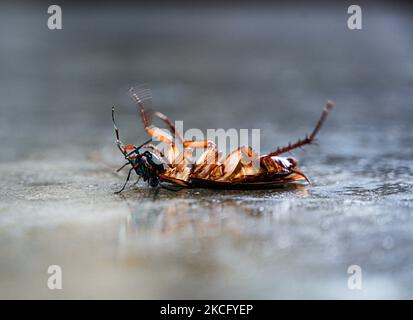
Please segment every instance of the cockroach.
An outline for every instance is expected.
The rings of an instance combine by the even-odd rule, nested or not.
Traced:
[[[129,92],[136,104],[145,129],[151,138],[139,146],[131,145],[124,145],[120,140],[119,131],[115,121],[115,107],[112,108],[112,118],[116,139],[116,145],[127,162],[118,171],[130,164],[130,168],[125,183],[117,193],[123,192],[134,170],[139,179],[143,178],[152,187],[159,186],[174,190],[197,187],[206,188],[241,189],[251,189],[281,186],[301,180],[305,180],[310,183],[305,174],[298,170],[298,163],[293,157],[281,157],[281,155],[314,142],[316,136],[333,106],[332,102],[328,101],[313,131],[302,139],[265,155],[255,154],[249,146],[241,146],[220,160],[221,155],[213,141],[185,141],[172,122],[163,114],[154,110],[150,107],[152,98],[150,90],[145,88],[131,88]],[[205,150],[194,163],[190,163],[189,158],[195,148],[201,148]],[[166,124],[168,131],[159,128],[151,124],[154,116]],[[154,140],[160,141],[168,145],[165,154],[151,142]],[[180,143],[183,147],[183,151],[179,151],[176,142]],[[258,166],[253,166],[251,160],[255,160]]]

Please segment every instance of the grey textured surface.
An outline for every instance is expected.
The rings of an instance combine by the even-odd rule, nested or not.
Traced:
[[[412,134],[413,106],[413,20],[408,9],[393,7],[364,7],[364,27],[362,31],[351,31],[346,28],[347,7],[310,8],[304,7],[177,8],[107,7],[76,7],[64,5],[63,31],[49,31],[46,27],[46,8],[39,6],[3,7],[0,11],[1,63],[0,178],[0,298],[413,298]],[[119,196],[113,194],[126,177],[113,171],[122,161],[115,147],[110,118],[110,107],[117,104],[119,126],[125,142],[142,143],[146,136],[126,92],[131,85],[146,82],[153,90],[155,105],[173,119],[184,120],[185,126],[202,128],[261,128],[261,151],[268,151],[302,136],[312,128],[327,98],[334,100],[337,105],[319,136],[319,146],[311,146],[295,154],[303,170],[313,181],[315,185],[269,191],[228,191],[184,190],[176,193],[165,190],[153,190],[142,183]],[[63,291],[47,290],[47,267],[53,263],[63,267]],[[352,291],[347,288],[347,268],[355,263],[363,269],[363,291]]]

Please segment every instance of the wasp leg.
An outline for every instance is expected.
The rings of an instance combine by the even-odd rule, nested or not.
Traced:
[[[146,132],[151,136],[154,141],[160,141],[170,145],[174,144],[173,138],[166,130],[162,129],[159,128],[152,125],[151,126],[145,127]]]
[[[147,148],[152,150],[157,155],[166,162],[167,162],[167,159],[162,151],[154,145],[152,144],[146,144],[141,147],[143,148]]]
[[[154,112],[154,115],[160,119],[169,127],[171,131],[180,142],[183,142],[183,139],[180,133],[176,131],[176,127],[175,126],[165,115],[160,112]]]
[[[140,180],[141,177],[139,175],[136,181],[135,181],[133,185],[135,185],[133,186],[137,185]]]
[[[128,175],[124,184],[122,188],[118,191],[117,191],[113,193],[118,194],[122,192],[125,188],[130,178],[132,170],[134,169],[132,168],[131,168],[128,173]]]
[[[176,131],[174,124],[163,114],[159,112],[155,112],[150,108],[152,100],[151,92],[148,88],[142,87],[132,88],[129,91],[132,98],[138,106],[141,118],[145,129],[149,135],[157,140],[164,142],[168,144],[174,144],[173,137],[167,132],[153,125],[152,124],[152,119],[151,119],[153,115],[162,120],[168,127],[172,134],[182,142],[182,138],[180,134]]]
[[[282,148],[278,148],[275,152],[270,153],[268,156],[276,156],[292,150],[304,146],[302,145],[310,144],[314,142],[315,137],[322,126],[328,114],[333,107],[333,103],[330,101],[328,101],[316,125],[316,126],[310,135],[306,135],[305,138],[287,146]]]

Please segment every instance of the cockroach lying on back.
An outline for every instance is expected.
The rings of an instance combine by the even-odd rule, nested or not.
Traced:
[[[240,147],[230,153],[224,158],[220,160],[220,153],[213,142],[207,140],[203,141],[184,141],[180,133],[176,131],[174,124],[164,115],[149,108],[151,97],[149,89],[136,89],[132,88],[129,93],[137,105],[146,131],[152,137],[140,146],[130,145],[125,145],[120,141],[119,132],[114,119],[114,108],[112,108],[112,118],[116,136],[116,144],[127,161],[118,171],[129,165],[131,166],[128,173],[127,178],[123,186],[117,193],[122,192],[127,184],[133,171],[152,187],[160,186],[170,189],[195,187],[233,189],[248,189],[278,186],[305,179],[309,182],[308,178],[297,169],[297,161],[290,157],[280,157],[280,155],[305,145],[313,143],[317,134],[333,106],[332,102],[328,101],[313,131],[303,139],[265,155],[254,154],[253,150],[247,146]],[[167,125],[169,131],[163,130],[150,124],[153,116],[157,117]],[[193,165],[189,160],[195,148],[201,148],[205,150]],[[154,145],[150,143],[152,139],[168,144],[165,154]],[[184,147],[182,152],[177,148],[177,142]]]

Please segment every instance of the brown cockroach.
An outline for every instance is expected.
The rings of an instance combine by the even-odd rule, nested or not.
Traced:
[[[114,106],[112,110],[112,119],[116,136],[116,144],[127,161],[118,171],[129,165],[131,166],[124,184],[119,192],[123,191],[133,171],[151,186],[155,187],[159,185],[169,189],[177,189],[171,185],[186,188],[195,187],[233,189],[248,189],[280,186],[301,180],[310,181],[297,167],[297,161],[291,157],[280,157],[280,155],[295,149],[314,142],[317,134],[333,106],[332,102],[328,101],[313,131],[308,135],[294,143],[276,150],[266,155],[256,155],[249,146],[241,146],[222,159],[221,155],[213,141],[185,141],[174,125],[164,114],[154,111],[150,108],[151,96],[149,89],[136,89],[132,88],[129,93],[137,105],[145,130],[151,138],[140,146],[130,145],[125,145],[120,141],[119,132],[114,119]],[[193,165],[189,160],[195,148],[201,148],[205,150]],[[157,117],[167,125],[169,131],[153,126],[151,121],[153,117]],[[156,146],[150,143],[153,139],[168,144],[165,154]],[[183,151],[178,150],[177,143],[183,146]]]

